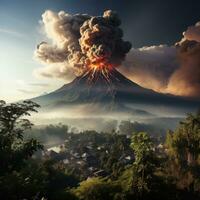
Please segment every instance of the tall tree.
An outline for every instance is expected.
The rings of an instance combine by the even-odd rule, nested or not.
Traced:
[[[7,199],[24,199],[24,197],[27,197],[23,191],[28,191],[28,183],[29,179],[26,175],[24,178],[24,170],[28,164],[27,161],[37,150],[42,149],[42,146],[37,140],[33,139],[24,140],[24,134],[26,130],[31,128],[33,124],[25,117],[30,116],[30,112],[34,112],[40,106],[30,101],[25,101],[22,103],[17,103],[7,104],[3,101],[0,101],[0,167],[0,198]],[[32,197],[32,195],[37,195],[37,190],[34,194],[30,193],[28,197]],[[33,186],[31,190],[34,191],[35,184],[33,182],[32,186]]]
[[[198,157],[200,154],[200,114],[199,111],[196,115],[190,114],[188,114],[188,115],[184,121],[180,122],[180,123],[179,127],[174,131],[176,132],[168,132],[167,136],[166,145],[167,146],[169,155],[175,158],[177,163],[178,161],[180,165],[180,167],[184,168],[188,167],[193,166],[198,163],[197,162]]]
[[[151,139],[146,132],[140,132],[138,133],[133,135],[131,139],[131,146],[133,149],[135,157],[134,168],[134,173],[137,177],[138,178],[137,185],[138,190],[142,193],[145,190],[149,190],[149,185],[154,173],[155,165],[154,145]]]
[[[200,152],[200,111],[196,114],[188,114],[185,120],[180,123],[178,128],[174,131],[169,131],[167,135],[166,142],[166,146],[169,159],[169,165],[171,168],[170,174],[174,174],[177,178],[178,182],[177,181],[178,186],[182,188],[186,187],[190,190],[200,190],[199,178],[200,174],[200,166],[199,162]]]
[[[37,140],[31,139],[24,141],[24,137],[23,135],[26,130],[31,128],[33,124],[26,118],[22,117],[30,116],[30,112],[37,112],[36,109],[40,106],[33,102],[29,101],[25,101],[22,103],[17,103],[7,104],[3,101],[0,101],[0,157],[1,163],[0,174],[19,169],[23,164],[25,160],[32,156],[35,151],[42,148],[42,147]]]

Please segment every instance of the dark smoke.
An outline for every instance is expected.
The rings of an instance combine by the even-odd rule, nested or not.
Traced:
[[[117,14],[110,10],[108,10],[103,13],[103,16],[90,16],[85,14],[81,14],[71,15],[62,11],[58,13],[55,13],[51,11],[46,11],[42,16],[42,20],[46,34],[47,34],[48,38],[52,40],[52,45],[45,42],[40,43],[37,48],[35,52],[36,57],[43,62],[48,64],[53,63],[65,63],[65,67],[73,67],[75,71],[81,73],[86,70],[92,64],[96,64],[101,63],[105,65],[111,65],[115,67],[121,64],[124,59],[127,52],[131,49],[131,44],[128,42],[122,40],[123,32],[119,27],[121,22]]]

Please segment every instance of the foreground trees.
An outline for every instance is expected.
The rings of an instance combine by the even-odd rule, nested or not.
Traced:
[[[33,102],[27,101],[21,104],[20,103],[7,105],[3,100],[0,103],[0,153],[1,163],[0,174],[4,174],[5,172],[9,172],[14,170],[18,170],[24,166],[24,162],[33,155],[34,152],[42,148],[42,146],[37,140],[31,139],[24,141],[24,131],[31,128],[32,124],[28,119],[22,118],[25,116],[29,116],[31,112],[36,112],[36,110],[39,106]]]
[[[158,145],[151,139],[147,133],[141,132],[133,134],[130,145],[134,151],[135,160],[132,165],[127,166],[118,177],[117,179],[112,180],[110,177],[102,179],[93,179],[82,182],[78,188],[72,192],[80,199],[86,199],[90,198],[90,194],[92,194],[92,199],[99,199],[99,194],[104,200],[106,197],[100,195],[105,195],[106,192],[108,199],[118,199],[122,200],[129,199],[143,200],[152,199],[156,200],[157,199],[169,200],[173,199],[178,200],[183,200],[192,199],[196,200],[200,198],[200,175],[200,150],[199,152],[200,144],[200,116],[198,112],[196,115],[189,115],[179,126],[174,132],[170,131],[167,135],[166,140],[164,145]],[[118,188],[116,189],[114,194],[107,189],[101,189],[105,187],[113,188],[112,187]]]
[[[30,129],[32,126],[31,122],[26,118],[22,118],[30,115],[30,112],[35,112],[39,105],[29,101],[26,101],[22,103],[11,104],[7,104],[3,101],[0,101],[0,160],[1,164],[0,171],[0,194],[1,198],[14,199],[20,199],[21,195],[22,187],[25,187],[28,181],[28,177],[23,177],[24,169],[27,165],[27,161],[37,150],[42,149],[42,145],[36,140],[32,139],[24,140],[24,134],[25,130]]]
[[[77,184],[77,180],[71,175],[65,174],[63,170],[59,170],[55,169],[52,161],[45,161],[47,162],[32,160],[32,155],[37,151],[42,149],[44,147],[36,140],[31,138],[26,140],[24,138],[25,131],[31,128],[33,124],[28,119],[22,117],[30,116],[30,112],[37,112],[38,105],[30,101],[26,101],[22,103],[10,104],[6,104],[4,101],[0,101],[0,199],[18,200],[25,199],[40,199],[45,196],[49,199],[55,200],[73,199],[73,196],[66,191],[66,188],[78,185]]]
[[[169,175],[175,177],[177,181],[177,186],[182,189],[186,189],[194,193],[199,193],[200,191],[200,134],[200,111],[195,115],[189,113],[184,121],[180,122],[180,126],[173,132],[169,131],[166,138],[166,145],[168,158],[168,171]]]
[[[156,156],[154,151],[155,147],[152,141],[149,136],[145,133],[143,132],[139,132],[141,133],[134,134],[132,137],[131,147],[133,148],[135,157],[135,161],[133,164],[133,168],[135,176],[136,185],[133,184],[133,187],[136,187],[136,190],[141,194],[146,190],[148,191],[150,188],[151,182],[153,178],[155,169],[156,169]]]
[[[81,200],[102,200],[119,199],[119,196],[122,195],[122,190],[119,184],[99,178],[91,178],[87,180],[82,182],[81,182],[79,187],[71,191]]]
[[[64,126],[58,127],[60,135],[70,134],[65,148],[70,148],[74,154],[78,150],[82,156],[87,151],[95,155],[88,160],[98,164],[108,174],[104,177],[90,177],[87,179],[80,174],[86,169],[80,165],[79,175],[77,172],[75,177],[68,165],[57,161],[49,159],[33,159],[34,153],[43,149],[43,147],[37,140],[30,137],[25,137],[25,131],[31,128],[32,124],[27,118],[31,112],[37,112],[38,105],[30,101],[26,101],[22,103],[10,104],[0,101],[0,199],[6,199],[15,200],[28,199],[40,200],[43,198],[50,200],[123,200],[148,200],[152,199],[157,200],[177,200],[200,199],[200,113],[188,115],[184,121],[183,120],[175,131],[169,131],[164,144],[158,144],[145,132],[134,133],[131,138],[121,135],[114,134],[110,135],[86,131],[80,134],[67,133],[68,127]],[[132,154],[135,157],[130,162],[122,162],[125,156]],[[57,131],[56,127],[48,127],[52,136]],[[91,163],[87,163],[89,167]],[[80,182],[81,179],[85,181]]]
[[[184,121],[180,122],[180,126],[173,133],[172,131],[167,134],[166,146],[168,147],[168,154],[175,159],[177,163],[179,163],[181,168],[183,168],[197,165],[198,163],[198,158],[200,154],[200,112],[195,115],[189,114],[188,115]]]

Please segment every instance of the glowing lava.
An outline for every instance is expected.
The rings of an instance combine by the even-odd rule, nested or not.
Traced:
[[[88,70],[91,75],[89,79],[90,83],[92,81],[94,81],[100,77],[98,76],[103,76],[103,77],[107,83],[110,83],[110,72],[112,71],[113,67],[112,65],[106,64],[102,62],[98,62],[100,63],[93,63],[89,65],[89,70]]]

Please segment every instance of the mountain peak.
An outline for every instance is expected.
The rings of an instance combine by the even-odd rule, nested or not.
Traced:
[[[33,99],[32,100],[37,102],[42,105],[48,105],[54,102],[58,103],[62,102],[62,104],[87,103],[92,103],[96,102],[100,103],[105,102],[118,101],[125,100],[124,97],[127,98],[127,95],[132,96],[128,94],[135,93],[135,95],[145,93],[151,93],[152,91],[143,88],[128,79],[119,72],[114,68],[109,69],[105,69],[97,70],[92,69],[86,72],[80,76],[75,78],[72,82],[64,85],[62,87],[55,91],[46,95],[41,96]]]
[[[75,78],[72,82],[64,85],[60,88],[46,95],[41,96],[31,99],[33,101],[39,104],[44,108],[45,107],[55,108],[64,106],[75,105],[88,104],[92,105],[103,104],[104,106],[109,105],[106,107],[117,107],[122,105],[135,103],[138,104],[153,105],[151,104],[160,105],[170,105],[177,104],[178,101],[180,105],[186,106],[185,105],[191,104],[190,101],[182,99],[181,97],[177,97],[170,95],[168,95],[157,93],[152,90],[144,88],[138,85],[127,78],[119,72],[114,68],[109,69],[97,70],[91,69],[80,76]]]
[[[137,87],[141,87],[128,79],[119,72],[114,68],[109,69],[105,68],[106,69],[96,70],[92,69],[86,72],[82,75],[76,78],[73,82],[80,85],[80,87],[84,86],[86,87],[105,91],[114,89],[115,87],[119,87],[123,85],[123,87],[133,87],[134,84],[136,88]]]

